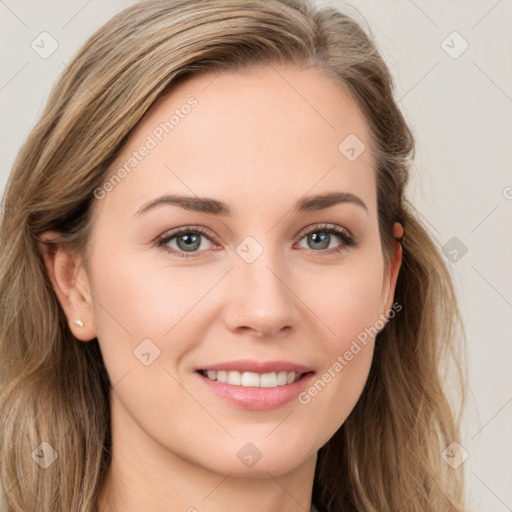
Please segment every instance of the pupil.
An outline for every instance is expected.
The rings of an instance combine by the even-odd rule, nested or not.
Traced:
[[[320,236],[318,233],[314,233],[310,235],[311,240],[316,243],[320,242],[321,244],[323,241],[323,245],[319,248],[327,248],[329,244],[329,234],[325,233],[321,233]]]
[[[184,240],[185,242],[185,247],[184,245],[185,250],[189,250],[192,246],[192,248],[196,248],[198,247],[193,247],[193,244],[197,244],[199,237],[196,235],[185,234],[178,237],[178,245],[180,245],[180,240]],[[197,238],[194,242],[193,238]],[[179,247],[182,248],[184,247]]]

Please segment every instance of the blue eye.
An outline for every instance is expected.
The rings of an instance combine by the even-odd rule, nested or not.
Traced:
[[[189,257],[195,257],[197,256],[187,254],[187,252],[197,252],[201,245],[201,238],[203,237],[211,241],[211,240],[206,231],[201,228],[184,227],[163,235],[163,237],[158,239],[157,245],[166,251],[177,256],[186,258]],[[176,238],[177,249],[169,246],[168,244]]]
[[[353,247],[357,245],[355,239],[345,229],[335,225],[327,225],[315,226],[303,234],[302,238],[307,238],[307,242],[312,243],[317,248],[313,251],[317,253],[316,249],[332,249],[332,252],[338,253],[344,250],[348,247]],[[335,235],[338,239],[342,241],[341,245],[334,248],[329,248],[330,242],[333,240],[331,235]],[[331,250],[327,251],[321,251],[331,253]]]
[[[191,258],[198,257],[201,252],[202,239],[205,239],[214,244],[214,242],[207,231],[200,227],[193,227],[188,226],[166,233],[157,239],[156,245],[160,247],[170,254],[185,258]],[[338,226],[325,224],[327,225],[314,226],[302,234],[299,241],[306,238],[308,243],[313,245],[312,252],[330,253],[338,253],[351,247],[355,247],[357,243],[347,230]],[[329,247],[333,237],[330,235],[334,235],[342,243],[335,248]],[[175,241],[176,247],[172,247],[168,244]]]

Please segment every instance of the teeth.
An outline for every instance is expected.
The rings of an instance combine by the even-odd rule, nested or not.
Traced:
[[[289,372],[284,371],[280,371],[277,375],[277,385],[286,385],[287,383],[287,373]]]
[[[215,380],[219,382],[246,387],[252,387],[273,388],[293,383],[303,375],[299,373],[283,371],[261,374],[253,372],[225,371],[215,371],[209,370],[200,372],[211,380]]]
[[[242,384],[240,372],[234,371],[229,371],[231,372],[227,372],[227,383],[229,384],[236,385],[240,386]]]
[[[271,373],[261,374],[260,379],[260,387],[270,388],[275,387],[277,387],[277,376],[275,372]]]
[[[248,372],[243,372],[241,376],[241,385],[245,387],[259,387],[260,385],[260,376],[258,373]]]

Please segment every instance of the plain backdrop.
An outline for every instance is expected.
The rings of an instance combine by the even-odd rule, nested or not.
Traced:
[[[469,403],[465,413],[463,447],[468,455],[465,463],[471,511],[503,512],[512,510],[511,462],[512,458],[512,357],[511,321],[512,315],[512,67],[512,0],[390,0],[382,1],[356,0],[346,3],[319,0],[318,4],[335,6],[369,25],[380,50],[395,78],[397,99],[416,136],[418,149],[408,194],[423,219],[443,247],[455,282],[468,336],[469,384]],[[17,151],[41,113],[51,86],[86,38],[116,13],[133,2],[126,0],[0,0],[0,75],[1,143],[0,188],[2,193]],[[50,56],[43,58],[31,46],[46,31],[59,45]]]

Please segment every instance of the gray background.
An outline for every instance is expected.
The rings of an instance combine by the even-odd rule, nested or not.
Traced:
[[[433,1],[419,0],[354,0],[349,3],[319,0],[319,4],[331,4],[357,17],[356,7],[367,20],[377,40],[378,45],[396,80],[396,96],[417,138],[418,153],[408,194],[434,235],[453,252],[449,264],[455,281],[468,335],[470,396],[464,423],[463,449],[469,454],[465,462],[471,511],[512,511],[511,463],[512,389],[510,320],[512,316],[512,240],[511,233],[512,193],[512,65],[512,0]],[[41,112],[52,84],[84,40],[113,15],[133,2],[118,0],[72,0],[30,1],[0,0],[0,70],[1,147],[0,188],[2,192],[17,151]],[[44,30],[58,42],[57,50],[47,58],[41,58],[30,45]],[[465,42],[470,46],[458,56]]]

